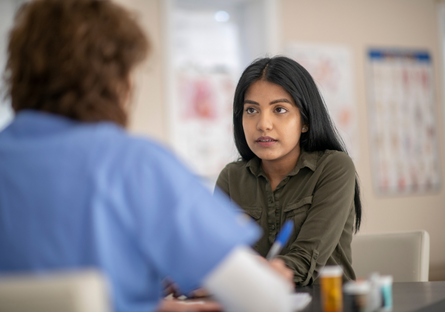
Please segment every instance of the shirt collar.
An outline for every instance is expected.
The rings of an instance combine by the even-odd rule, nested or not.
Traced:
[[[318,152],[314,152],[310,153],[305,151],[302,148],[297,163],[294,169],[290,172],[289,172],[287,176],[293,176],[297,174],[301,169],[306,167],[313,171],[315,171],[317,166],[317,164],[319,157],[320,157]]]
[[[8,130],[9,134],[16,137],[39,137],[37,136],[52,134],[78,127],[82,127],[86,125],[95,126],[99,124],[107,123],[117,127],[116,123],[104,121],[98,122],[85,122],[71,119],[67,117],[60,115],[37,110],[26,109],[18,112],[12,122],[3,130]]]
[[[251,173],[255,175],[257,178],[262,172],[264,176],[264,172],[261,166],[261,160],[257,157],[255,156],[247,162],[246,167],[250,169]]]
[[[23,110],[17,113],[13,121],[9,126],[9,130],[16,135],[21,136],[37,136],[41,134],[54,133],[71,127],[77,123],[73,120],[69,119],[65,117],[40,111],[26,109],[28,110]]]
[[[313,171],[317,170],[316,169],[318,160],[320,156],[318,152],[313,152],[309,153],[301,149],[300,155],[298,159],[297,163],[293,170],[291,170],[286,176],[293,176],[297,174],[301,169],[306,167]],[[261,160],[256,156],[247,162],[246,167],[250,169],[251,173],[255,175],[257,178],[262,175],[262,176],[266,176],[264,171],[261,166]]]

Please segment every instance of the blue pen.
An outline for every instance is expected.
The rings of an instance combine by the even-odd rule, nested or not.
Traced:
[[[274,258],[281,250],[282,249],[289,239],[293,231],[294,226],[294,222],[291,220],[287,220],[284,224],[279,233],[277,237],[277,238],[273,244],[266,257],[267,260],[270,260]]]

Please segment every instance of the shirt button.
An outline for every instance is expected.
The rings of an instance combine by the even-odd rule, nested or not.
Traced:
[[[275,229],[275,225],[273,225],[270,227],[274,230]]]

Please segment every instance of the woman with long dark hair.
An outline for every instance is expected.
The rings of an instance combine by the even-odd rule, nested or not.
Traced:
[[[353,234],[359,230],[361,221],[361,211],[360,190],[354,165],[347,152],[330,118],[326,107],[312,77],[299,63],[282,56],[255,60],[243,73],[236,88],[233,107],[234,136],[236,145],[242,160],[228,164],[218,178],[217,185],[250,216],[260,224],[264,232],[262,237],[255,246],[255,250],[262,256],[266,255],[282,225],[288,219],[294,220],[294,231],[290,240],[278,256],[294,271],[294,281],[299,287],[317,282],[318,271],[325,265],[343,265],[345,280],[356,279],[351,264],[351,243]]]

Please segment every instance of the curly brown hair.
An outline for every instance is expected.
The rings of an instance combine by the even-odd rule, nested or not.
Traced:
[[[129,75],[136,65],[145,59],[150,45],[141,28],[129,12],[110,1],[102,0],[37,0],[22,5],[15,18],[15,23],[10,33],[8,49],[8,57],[4,77],[6,88],[6,93],[11,99],[13,109],[17,112],[24,109],[33,109],[65,116],[77,120],[90,122],[101,121],[111,121],[123,126],[127,124],[127,115],[123,105],[130,88]]]

